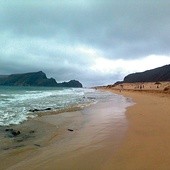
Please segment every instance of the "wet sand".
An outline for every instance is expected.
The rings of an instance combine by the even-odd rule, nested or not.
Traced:
[[[116,106],[111,100],[106,102],[101,102],[91,106],[79,111],[73,112],[64,113],[55,115],[53,112],[51,116],[48,112],[48,114],[29,121],[22,125],[17,126],[17,130],[20,129],[22,133],[26,133],[30,132],[30,127],[33,131],[36,128],[35,132],[33,136],[30,135],[29,138],[20,143],[21,147],[13,147],[17,144],[16,140],[12,142],[8,150],[5,149],[0,155],[0,161],[1,169],[99,169],[107,161],[110,156],[118,150],[125,135],[127,128],[127,123],[126,118],[124,113],[125,109],[124,108],[120,109],[120,106]],[[121,99],[126,100],[125,97]],[[72,130],[74,131],[69,131],[68,129]]]
[[[170,117],[170,97],[168,94],[127,91],[120,92],[116,90],[106,89],[119,94],[132,98],[136,104],[133,106],[128,108],[126,115],[117,113],[118,114],[112,114],[115,107],[112,103],[108,102],[92,106],[81,111],[60,114],[43,116],[33,121],[39,121],[43,130],[45,126],[49,128],[48,133],[44,130],[43,134],[50,136],[40,141],[47,141],[41,144],[40,148],[28,142],[30,144],[26,147],[14,149],[13,151],[10,150],[0,154],[1,169],[60,169],[76,169],[89,170],[93,169],[116,170],[158,170],[156,169],[167,170],[170,166]],[[67,131],[68,128],[75,130],[73,131]],[[62,122],[63,120],[62,126],[57,123]]]

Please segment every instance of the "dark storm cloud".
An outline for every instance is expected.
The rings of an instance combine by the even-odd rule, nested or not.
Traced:
[[[128,0],[130,1],[98,0],[76,0],[72,1],[66,0],[59,1],[45,0],[31,0],[27,1],[15,0],[2,0],[0,4],[0,68],[1,74],[34,70],[45,70],[49,76],[55,76],[59,81],[72,78],[70,77],[81,79],[88,82],[94,81],[99,82],[103,77],[90,69],[95,61],[96,58],[101,57],[114,60],[120,59],[129,60],[138,58],[141,59],[146,56],[154,54],[157,55],[169,55],[170,51],[169,47],[170,43],[170,9],[169,11],[170,3],[168,0],[154,1]],[[108,72],[108,79],[122,77],[118,72],[110,76]],[[92,77],[97,77],[93,81]]]
[[[159,2],[151,1],[147,2],[137,1],[122,1],[118,2],[110,1],[105,1],[76,1],[72,2],[66,1],[59,2],[49,1],[31,1],[27,2],[17,1],[10,1],[10,3],[2,3],[1,8],[1,22],[0,26],[1,30],[7,30],[19,36],[28,36],[48,38],[52,37],[68,43],[74,42],[75,43],[86,43],[109,51],[113,57],[119,55],[125,57],[124,52],[128,53],[127,57],[138,56],[144,54],[152,54],[155,50],[157,54],[163,51],[166,53],[170,52],[168,46],[165,45],[169,43],[170,37],[167,37],[170,27],[170,11],[169,9],[170,3],[164,0]]]

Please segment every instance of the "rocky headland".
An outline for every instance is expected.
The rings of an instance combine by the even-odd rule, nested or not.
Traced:
[[[83,87],[81,83],[80,82],[76,80],[72,80],[68,82],[59,83],[58,84],[54,78],[47,78],[46,74],[44,72],[40,71],[38,72],[26,73],[22,74],[18,74],[4,75],[0,75],[0,85],[3,86],[39,86],[56,87],[74,87],[79,88]]]

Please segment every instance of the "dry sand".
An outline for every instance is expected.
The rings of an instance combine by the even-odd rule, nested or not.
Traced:
[[[126,119],[120,119],[116,121],[115,117],[110,116],[114,107],[111,103],[107,103],[96,105],[85,110],[85,112],[81,111],[70,115],[68,119],[65,119],[65,125],[61,131],[51,130],[54,132],[52,141],[40,148],[30,146],[23,149],[18,149],[12,152],[5,153],[0,155],[0,169],[46,169],[91,170],[137,170],[168,170],[170,166],[170,98],[169,94],[126,91],[124,90],[121,92],[110,89],[106,89],[125,96],[133,98],[133,99],[136,104],[128,109],[126,113]],[[49,115],[40,119],[42,123],[44,121],[46,126],[56,126],[56,119],[55,115]],[[83,119],[86,111],[86,114],[93,112],[97,113],[98,116],[92,116],[87,119]],[[68,128],[73,128],[75,132],[63,132]],[[59,142],[53,142],[57,140],[59,136],[60,138]],[[65,114],[66,118],[69,114]]]
[[[167,82],[146,82],[130,83],[125,83],[119,84],[115,86],[116,85],[109,85],[109,87],[112,87],[110,88],[117,90],[115,89],[120,90],[124,89],[127,90],[138,91],[153,92],[157,92],[170,93],[170,83],[169,81]]]
[[[127,96],[132,97],[137,104],[129,108],[126,114],[129,124],[126,138],[120,149],[108,162],[103,169],[128,170],[168,170],[170,167],[170,95],[162,93],[149,93],[140,91],[128,91],[124,90],[121,92],[123,95]],[[110,90],[115,93],[121,93],[114,90]]]

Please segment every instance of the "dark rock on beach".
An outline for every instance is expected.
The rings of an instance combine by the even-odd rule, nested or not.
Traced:
[[[47,111],[52,109],[50,108],[46,108],[45,110],[44,108],[44,112],[46,110]]]
[[[17,130],[11,129],[7,129],[4,131],[8,132],[8,136],[11,137],[15,137],[19,135],[20,135],[21,132]]]
[[[47,108],[45,109],[30,109],[29,112],[33,112],[46,111],[53,110],[51,108]]]
[[[14,137],[19,135],[20,133],[20,131],[12,131],[11,133]]]
[[[13,129],[5,129],[6,132],[11,131],[13,131]]]
[[[29,112],[37,112],[41,110],[38,109],[30,109]]]

